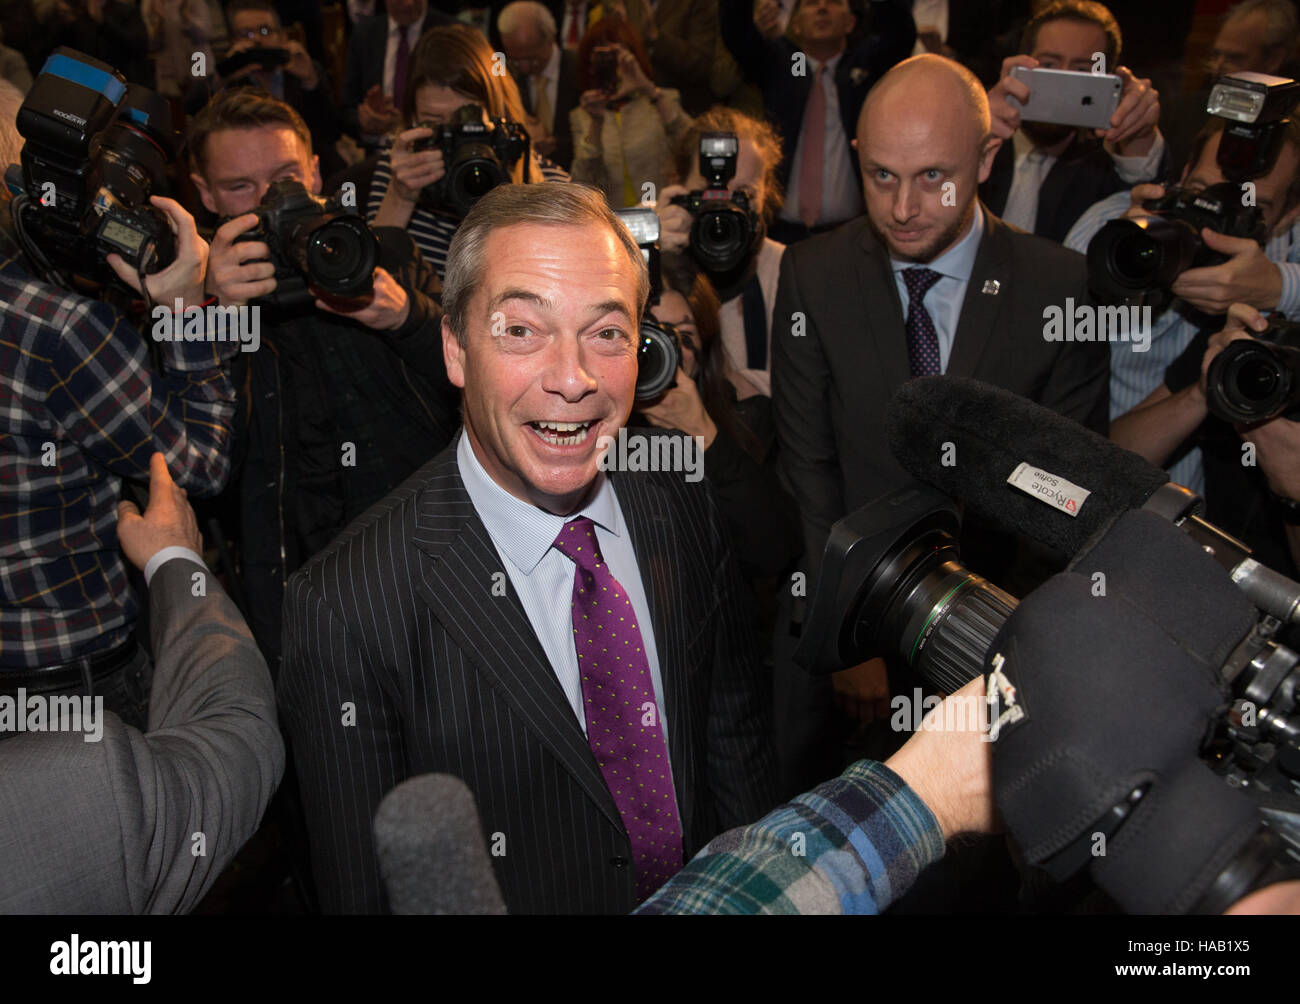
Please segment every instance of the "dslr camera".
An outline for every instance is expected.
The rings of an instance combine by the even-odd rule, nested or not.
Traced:
[[[442,178],[422,190],[420,200],[422,204],[462,219],[479,199],[496,186],[510,182],[510,172],[522,156],[526,164],[530,155],[530,139],[523,126],[500,117],[485,123],[482,106],[472,103],[461,106],[446,124],[421,123],[434,134],[413,144],[413,151],[440,149],[444,154],[445,173]]]
[[[9,165],[4,178],[14,197],[12,212],[16,233],[24,251],[48,280],[69,286],[68,275],[103,284],[117,280],[104,258],[114,252],[142,276],[162,270],[175,259],[175,245],[168,217],[149,203],[150,196],[164,190],[166,164],[176,157],[177,143],[166,102],[156,93],[132,84],[109,65],[62,46],[48,58],[19,110],[16,127],[25,140],[20,165]]]
[[[659,321],[652,316],[651,308],[658,303],[662,290],[659,250],[660,221],[654,209],[634,207],[614,211],[631,232],[646,260],[650,278],[649,296],[642,314],[637,354],[638,372],[634,398],[637,405],[655,401],[676,385],[675,375],[682,362],[682,339],[674,325]]]
[[[373,287],[373,273],[379,259],[379,243],[364,220],[335,201],[321,199],[309,193],[299,181],[287,179],[272,183],[257,208],[258,224],[238,237],[237,242],[260,241],[267,244],[275,268],[276,290],[255,302],[286,313],[312,309],[314,302],[313,289],[338,298],[355,298],[369,294]]]
[[[1226,181],[1201,191],[1178,188],[1169,189],[1163,197],[1145,201],[1144,208],[1152,215],[1138,219],[1117,219],[1105,224],[1088,245],[1087,260],[1090,287],[1104,302],[1118,302],[1130,297],[1167,289],[1179,275],[1189,268],[1212,266],[1225,262],[1228,257],[1207,247],[1200,236],[1203,226],[1228,236],[1250,238],[1263,245],[1267,235],[1262,212],[1255,206],[1243,206],[1240,185]]]
[[[1229,236],[1251,238],[1263,245],[1268,238],[1262,214],[1256,207],[1244,205],[1242,183],[1268,174],[1276,163],[1289,117],[1300,98],[1300,83],[1291,79],[1243,71],[1217,80],[1205,107],[1208,114],[1226,120],[1215,159],[1226,181],[1198,193],[1174,187],[1162,198],[1146,202],[1145,207],[1155,218],[1143,220],[1120,219],[1105,224],[1089,244],[1087,254],[1089,286],[1104,303],[1151,295],[1162,303],[1169,298],[1168,287],[1184,269],[1222,264],[1228,258],[1205,247],[1198,232],[1204,226]]]
[[[739,146],[737,134],[730,132],[709,132],[701,135],[699,150],[699,167],[708,187],[672,198],[672,204],[684,206],[693,218],[689,239],[689,247],[694,258],[708,272],[716,275],[730,273],[744,265],[755,250],[761,230],[759,218],[747,193],[728,191],[727,184],[735,176]]]
[[[1279,320],[1271,322],[1268,328],[1251,338],[1231,341],[1212,361],[1206,376],[1208,409],[1216,416],[1230,423],[1254,424],[1281,417],[1300,422],[1300,323]]]

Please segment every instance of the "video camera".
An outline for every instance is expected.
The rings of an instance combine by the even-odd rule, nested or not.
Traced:
[[[659,247],[660,223],[657,213],[651,208],[633,207],[615,211],[642,250],[650,274],[650,287],[648,299],[642,314],[637,355],[638,371],[635,394],[636,403],[643,404],[655,401],[676,385],[675,375],[682,362],[681,336],[674,325],[658,321],[651,313],[651,308],[658,304],[662,291]]]
[[[1234,696],[1201,754],[1228,786],[1254,793],[1275,836],[1300,857],[1300,655],[1278,640],[1284,626],[1300,624],[1300,585],[1254,562],[1246,546],[1198,517],[1202,500],[1135,455],[1029,401],[971,381],[934,376],[906,384],[893,399],[887,425],[891,449],[905,469],[922,481],[887,493],[835,523],[828,538],[813,602],[793,658],[812,673],[830,673],[877,656],[914,671],[939,690],[951,693],[982,672],[999,631],[1018,605],[1016,598],[962,565],[957,544],[962,520],[950,495],[999,529],[1019,529],[1040,544],[1076,556],[1088,553],[1124,513],[1142,508],[1175,524],[1225,569],[1256,610],[1256,624],[1223,660],[1221,678]],[[962,460],[958,466],[942,464],[945,444]]]
[[[732,192],[726,187],[736,172],[739,148],[738,136],[733,132],[706,132],[700,136],[699,167],[708,187],[674,197],[671,204],[684,206],[693,218],[689,239],[690,252],[706,271],[715,274],[730,273],[744,265],[755,251],[761,231],[760,218],[752,206],[749,195],[743,191]]]
[[[1142,219],[1114,219],[1103,226],[1088,245],[1087,258],[1090,289],[1103,302],[1114,303],[1137,297],[1168,301],[1168,286],[1186,269],[1222,264],[1228,257],[1206,247],[1199,233],[1204,226],[1231,237],[1248,237],[1263,246],[1268,237],[1262,212],[1243,196],[1242,183],[1269,174],[1276,162],[1290,116],[1300,98],[1300,81],[1246,72],[1218,79],[1211,92],[1206,112],[1226,120],[1215,159],[1226,181],[1200,192],[1171,187],[1162,198],[1147,201],[1143,207],[1153,215]]]
[[[1216,416],[1230,423],[1255,424],[1282,416],[1292,421],[1300,421],[1300,323],[1279,320],[1271,322],[1268,328],[1251,338],[1231,341],[1212,361],[1206,376],[1208,409]]]
[[[62,46],[48,58],[19,111],[16,126],[25,140],[20,165],[8,166],[4,180],[14,195],[12,214],[20,245],[48,280],[69,286],[64,273],[102,284],[117,280],[104,258],[115,252],[142,276],[162,270],[175,259],[175,245],[168,217],[149,203],[150,196],[164,190],[166,164],[176,157],[177,143],[166,102],[156,93],[131,83],[109,65]]]
[[[333,297],[352,298],[368,295],[373,289],[373,273],[379,259],[379,243],[363,219],[337,202],[312,196],[299,181],[287,179],[271,183],[257,208],[258,225],[237,237],[237,242],[258,241],[266,242],[275,268],[276,290],[256,302],[283,312],[296,312],[311,308],[315,300],[314,289]]]
[[[496,186],[510,182],[510,172],[521,157],[528,164],[530,157],[530,138],[523,125],[500,118],[485,123],[482,106],[471,103],[457,109],[446,124],[421,123],[433,131],[433,136],[415,141],[413,151],[440,149],[444,154],[445,172],[443,177],[422,189],[419,202],[427,207],[443,211],[462,219],[479,199]]]

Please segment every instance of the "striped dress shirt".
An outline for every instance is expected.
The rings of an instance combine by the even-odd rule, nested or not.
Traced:
[[[1166,369],[1184,352],[1207,317],[1180,300],[1176,300],[1152,321],[1150,348],[1145,352],[1133,351],[1133,343],[1111,346],[1110,416],[1112,420],[1134,409],[1164,382]],[[1264,249],[1267,257],[1279,267],[1282,280],[1282,292],[1276,309],[1293,318],[1300,312],[1300,222],[1269,240]],[[1120,191],[1096,203],[1080,217],[1066,237],[1065,246],[1085,254],[1089,243],[1105,223],[1122,216],[1131,204],[1130,191]],[[1201,451],[1197,447],[1168,468],[1172,480],[1204,495],[1205,483]],[[1211,319],[1216,331],[1223,325],[1216,319]]]

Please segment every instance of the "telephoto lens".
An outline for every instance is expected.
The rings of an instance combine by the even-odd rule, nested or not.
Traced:
[[[638,351],[638,374],[635,391],[635,402],[642,403],[656,400],[674,386],[676,373],[682,362],[681,343],[680,335],[673,325],[653,319],[648,314],[642,321]]]
[[[1300,324],[1292,322],[1276,322],[1256,338],[1233,340],[1213,359],[1206,374],[1207,404],[1213,414],[1229,423],[1254,424],[1281,416],[1300,421]]]
[[[378,247],[374,237],[364,222],[356,217],[340,215],[308,231],[299,244],[303,269],[312,285],[329,294],[345,298],[362,296],[371,291],[373,273],[378,261]]]

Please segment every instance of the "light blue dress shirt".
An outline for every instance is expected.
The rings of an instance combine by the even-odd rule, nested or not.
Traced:
[[[602,471],[597,474],[599,486],[591,501],[579,512],[567,517],[554,515],[513,496],[495,482],[482,466],[464,431],[457,446],[457,463],[464,485],[501,558],[503,566],[585,735],[587,730],[572,618],[572,599],[576,564],[552,545],[565,523],[582,516],[592,519],[602,556],[630,599],[643,639],[666,745],[668,740],[663,686],[648,602],[634,549],[611,481]]]
[[[931,262],[923,265],[915,262],[900,261],[891,257],[891,263],[905,322],[909,312],[909,295],[902,272],[911,267],[924,267],[940,273],[942,277],[926,292],[922,304],[931,316],[938,338],[941,372],[946,372],[965,295],[984,230],[983,210],[976,201],[974,219],[969,231],[958,243]]]

